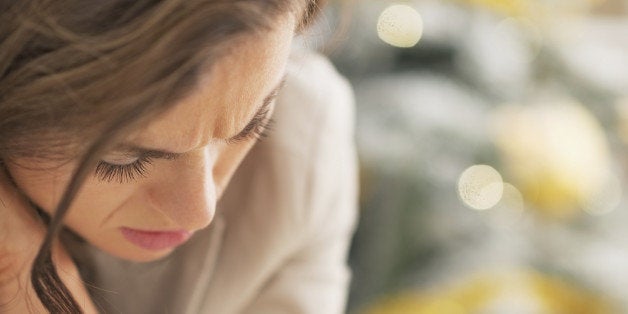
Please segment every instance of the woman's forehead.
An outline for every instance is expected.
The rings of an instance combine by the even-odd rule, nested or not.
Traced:
[[[275,28],[265,32],[248,35],[235,43],[229,53],[214,63],[209,71],[200,79],[196,88],[169,111],[152,122],[133,136],[132,141],[143,146],[157,147],[165,150],[183,152],[203,146],[215,139],[227,139],[241,131],[256,113],[265,100],[280,84],[283,78],[292,40],[295,20],[292,16],[283,21],[279,21]]]

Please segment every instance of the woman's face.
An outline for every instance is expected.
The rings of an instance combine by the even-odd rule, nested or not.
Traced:
[[[86,180],[65,219],[65,224],[96,247],[118,257],[136,261],[150,261],[167,255],[196,231],[209,225],[214,215],[217,200],[224,190],[232,174],[255,141],[255,133],[261,131],[273,107],[272,97],[281,84],[295,27],[295,19],[288,18],[277,24],[274,30],[259,34],[238,42],[227,56],[217,61],[197,89],[181,101],[171,110],[151,123],[145,128],[129,136],[119,147],[107,153],[94,175]],[[7,166],[16,183],[33,201],[50,214],[58,202],[77,163],[71,163],[58,167],[54,164],[36,163],[26,160],[18,160]]]

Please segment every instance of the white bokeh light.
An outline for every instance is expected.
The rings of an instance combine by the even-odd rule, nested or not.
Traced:
[[[585,199],[583,203],[583,209],[591,215],[596,216],[607,214],[615,210],[620,205],[622,198],[622,185],[618,177],[613,176],[609,176],[601,186],[600,189]]]
[[[407,5],[396,4],[388,7],[380,14],[377,24],[377,32],[380,39],[389,44],[396,47],[406,48],[415,46],[423,35],[423,21],[419,13],[413,8]]]
[[[494,206],[501,200],[504,188],[502,178],[498,171],[487,165],[474,165],[465,170],[460,177],[458,181],[458,190],[459,196],[463,203],[472,209],[481,210],[485,210]]]

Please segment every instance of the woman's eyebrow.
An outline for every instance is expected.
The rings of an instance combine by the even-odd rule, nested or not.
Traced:
[[[121,143],[114,148],[114,151],[119,152],[133,156],[145,156],[157,159],[174,159],[184,154],[185,153],[179,153],[157,148],[144,147],[133,143]],[[280,82],[264,99],[261,106],[258,109],[256,113],[246,126],[237,134],[226,140],[228,142],[239,138],[248,136],[246,130],[254,130],[258,128],[260,124],[264,122],[264,119],[259,119],[268,112],[270,106],[275,98],[277,97],[280,90],[285,84],[287,75],[284,75]]]

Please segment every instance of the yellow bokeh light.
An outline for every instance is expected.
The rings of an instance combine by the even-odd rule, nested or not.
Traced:
[[[421,38],[423,31],[423,22],[419,13],[410,6],[398,4],[387,7],[380,15],[377,24],[377,32],[380,39],[389,44],[396,47],[406,48],[415,46]]]
[[[487,165],[474,165],[465,170],[460,177],[458,181],[458,190],[459,196],[463,203],[473,209],[480,210],[484,210],[494,207],[501,199],[503,194],[504,186],[501,176],[497,170]]]
[[[579,209],[587,207],[587,203],[594,204],[592,208],[597,207],[596,212],[603,212],[602,207],[607,208],[614,196],[603,196],[599,191],[604,191],[610,169],[610,154],[603,128],[592,114],[582,105],[571,101],[551,99],[525,106],[504,106],[495,112],[494,127],[493,131],[496,144],[502,156],[504,167],[512,177],[527,201],[549,217],[568,218],[579,212]]]
[[[458,278],[456,284],[437,284],[429,291],[407,291],[383,297],[357,313],[370,314],[451,314],[474,313],[512,313],[513,308],[520,311],[515,313],[618,313],[611,300],[593,292],[583,289],[576,284],[562,278],[543,273],[530,269],[510,269],[498,270],[492,269],[488,272],[480,272]]]

